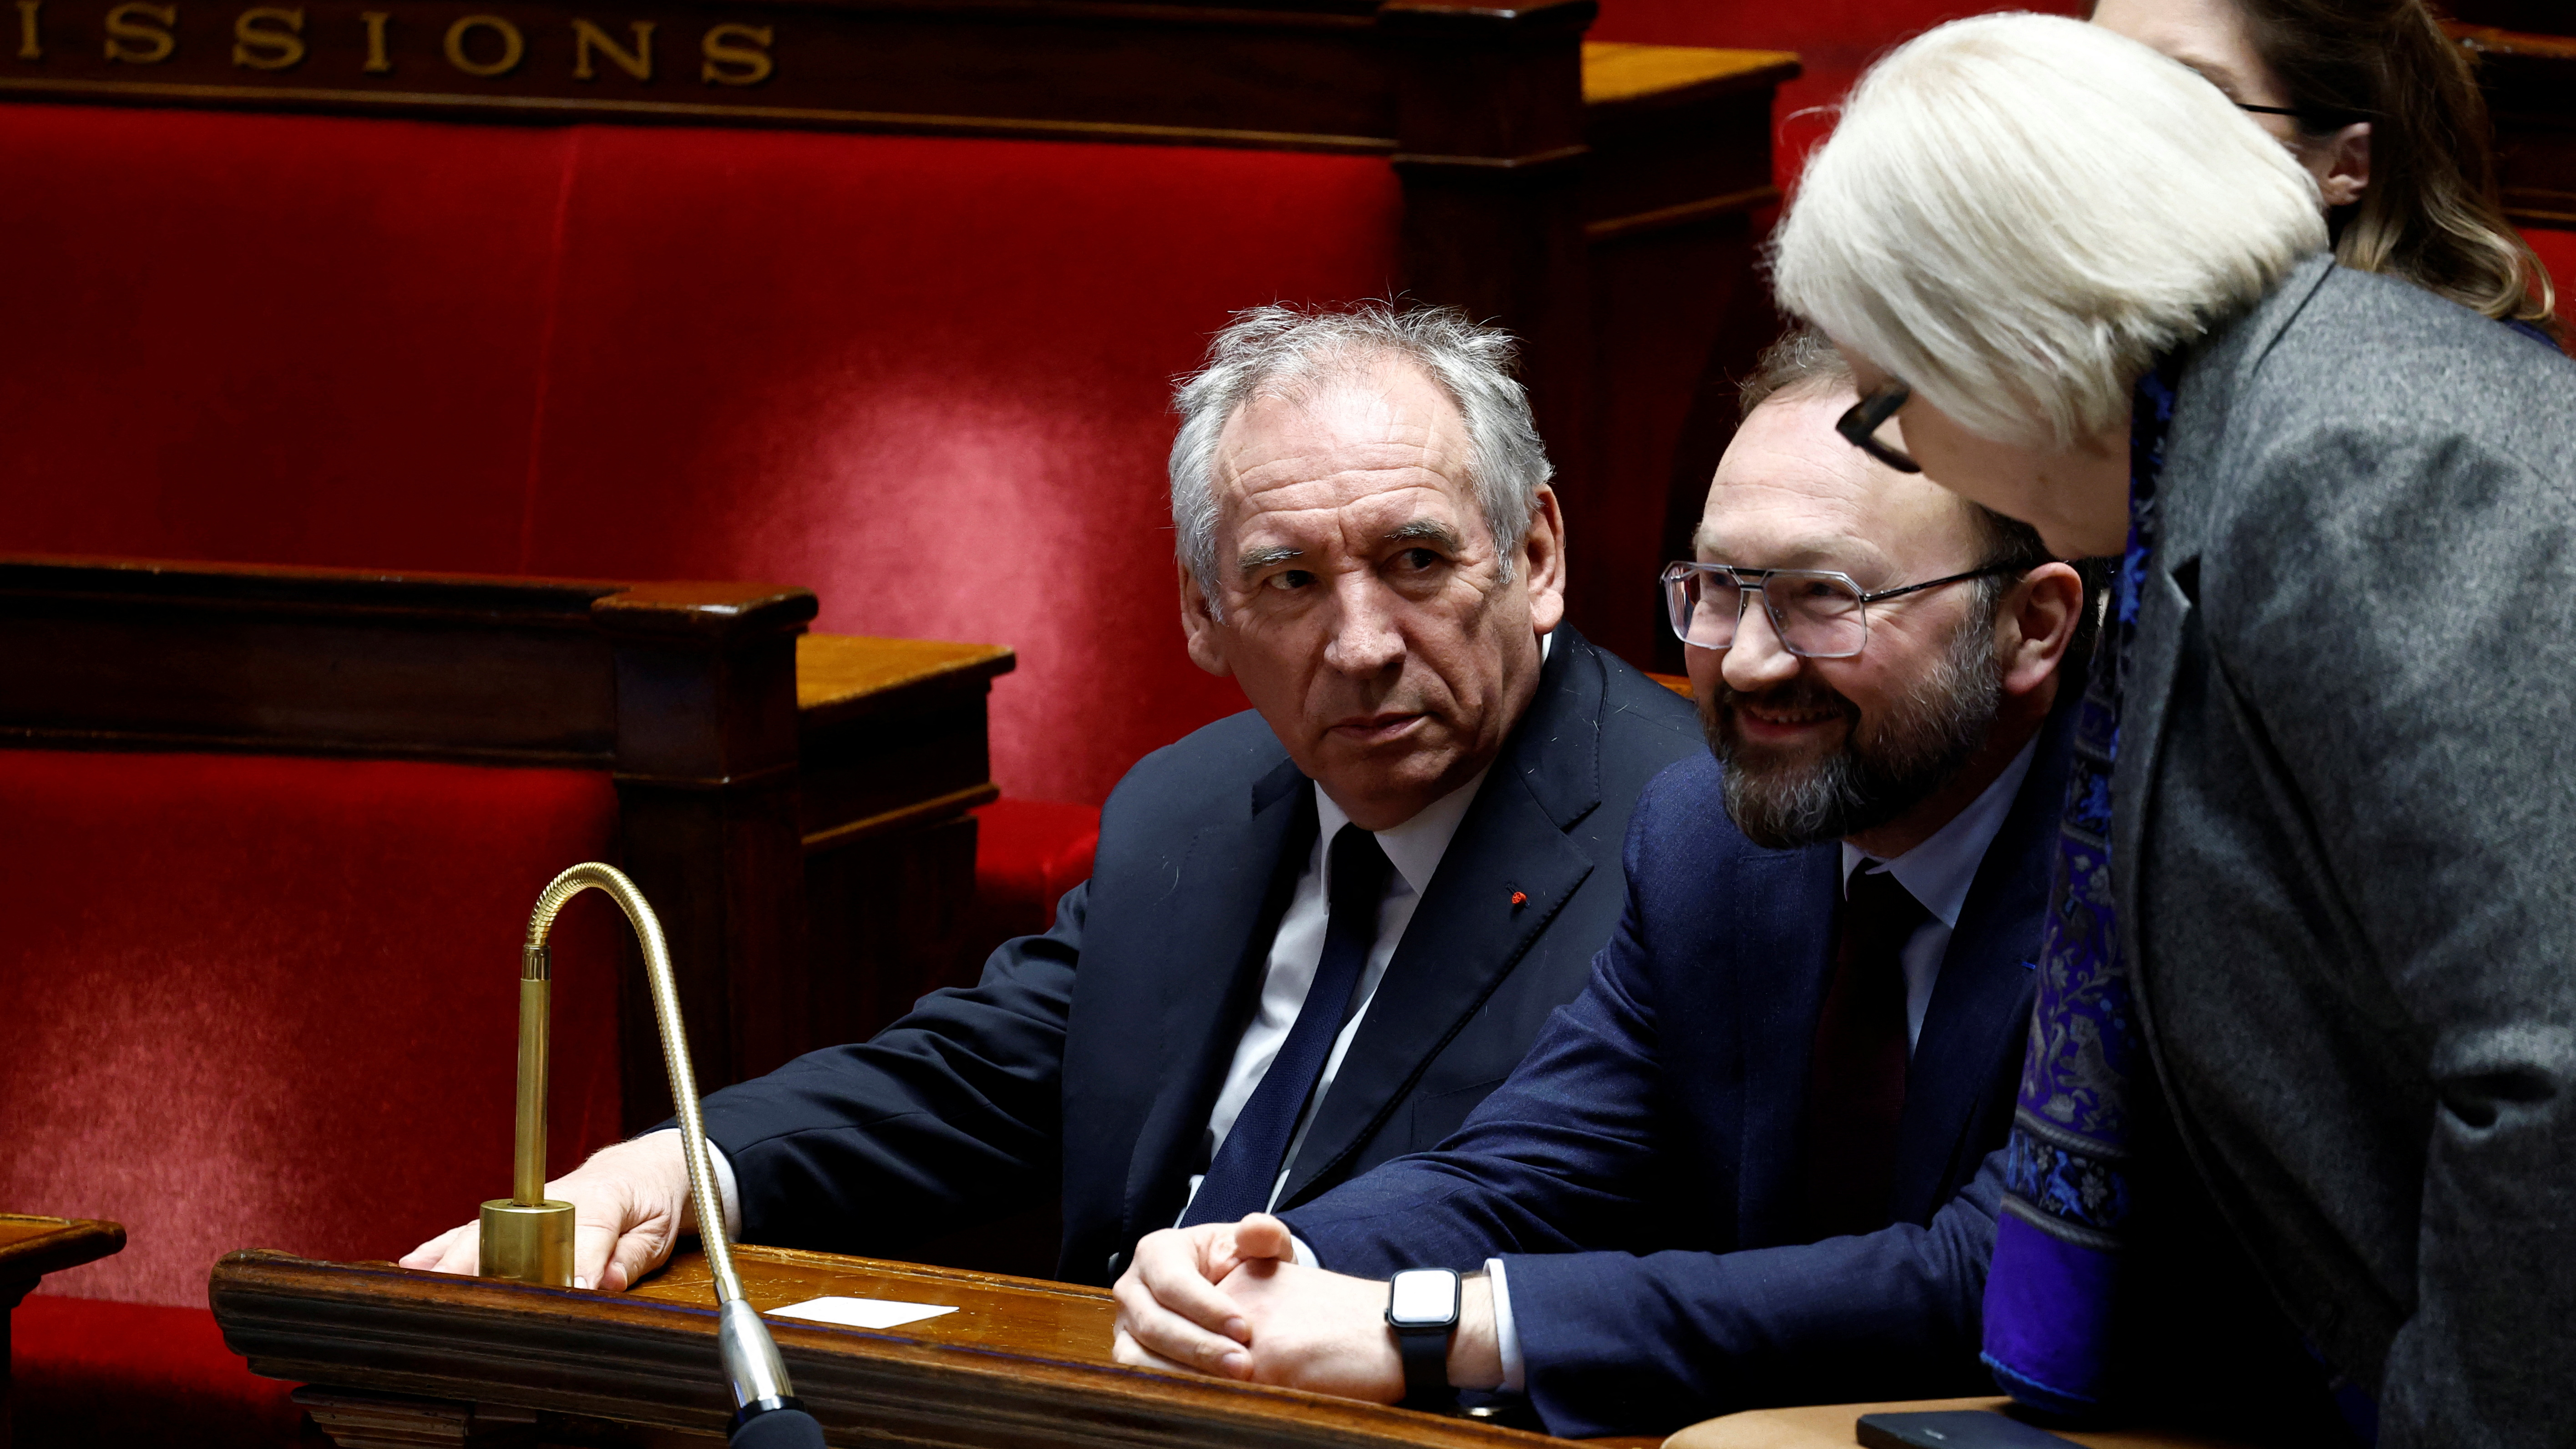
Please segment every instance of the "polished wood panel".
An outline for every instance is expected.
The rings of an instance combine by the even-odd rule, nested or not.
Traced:
[[[0,628],[13,667],[0,673],[0,735],[12,743],[53,747],[260,750],[291,743],[300,751],[557,765],[606,764],[614,758],[616,721],[613,660],[588,628],[590,607],[615,585],[128,560],[25,557],[0,560]]]
[[[811,727],[881,710],[893,690],[934,681],[987,680],[1014,667],[1013,651],[1003,646],[861,636],[807,635],[798,642],[796,696],[801,724]]]
[[[1777,201],[1768,146],[1754,143],[1768,126],[1770,102],[1777,87],[1801,73],[1798,58],[1789,52],[1596,43],[1581,47],[1585,140],[1593,153],[1584,206],[1586,236],[1596,242],[1691,222],[1723,210],[1745,211]]]
[[[801,873],[809,906],[804,996],[797,1004],[807,1050],[871,1036],[929,990],[970,983],[965,953],[974,909],[978,822],[968,812],[999,795],[991,778],[985,708],[992,679],[1016,666],[1012,650],[990,645],[808,634],[798,644]]]
[[[46,1275],[121,1252],[127,1238],[123,1226],[115,1222],[0,1213],[0,1284],[32,1284]]]
[[[797,645],[796,686],[800,758],[804,777],[800,824],[808,852],[832,850],[863,836],[956,816],[995,797],[981,716],[992,679],[1016,667],[1014,653],[1001,646],[868,637],[807,635]]]
[[[1413,1445],[1500,1448],[1553,1442],[1540,1435],[1289,1390],[1117,1367],[1109,1359],[1111,1300],[1097,1289],[749,1246],[735,1250],[749,1298],[765,1310],[829,1294],[952,1306],[958,1311],[894,1329],[870,1332],[775,1317],[768,1319],[799,1395],[835,1442],[956,1446],[1245,1446],[1249,1449]],[[656,1434],[721,1435],[730,1406],[717,1369],[711,1294],[702,1258],[689,1253],[632,1294],[606,1295],[411,1272],[382,1264],[329,1264],[266,1251],[231,1254],[214,1269],[210,1297],[228,1344],[260,1374],[307,1381],[345,1416],[362,1412],[402,1433],[406,1403],[458,1424],[499,1405],[533,1412],[536,1436],[548,1442],[641,1443]],[[386,1437],[348,1442],[438,1442]]]
[[[267,41],[244,62],[234,29],[247,5],[185,6],[171,16],[128,17],[123,38],[107,34],[105,6],[53,4],[36,11],[34,56],[24,38],[0,64],[0,92],[56,100],[526,121],[716,124],[1386,152],[1395,140],[1387,63],[1366,6],[1267,3],[1238,7],[1045,0],[724,0],[624,0],[612,9],[558,0],[307,0],[299,23],[270,18],[264,30],[292,29],[297,45]]]
[[[762,1072],[806,1050],[868,1035],[955,961],[974,890],[974,806],[992,799],[984,706],[991,679],[1013,667],[1011,651],[994,646],[806,635],[817,602],[808,590],[753,583],[629,583],[23,556],[0,562],[0,744],[35,748],[204,750],[413,759],[604,770],[620,795],[619,862],[657,906],[672,946],[700,1079],[711,1087]],[[621,1065],[626,1127],[648,1126],[668,1112],[667,1085],[640,964],[630,943],[621,988]]]
[[[43,1276],[109,1256],[125,1247],[126,1230],[115,1222],[0,1213],[0,1449],[8,1449],[11,1439],[10,1372],[11,1348],[10,1320],[15,1307],[36,1288]]]
[[[2508,215],[2518,223],[2556,227],[2576,227],[2576,14],[2563,5],[2489,3],[2456,7],[2463,21],[2493,17],[2494,23],[2452,25],[2453,33],[2475,57],[2494,122],[2499,187]]]
[[[1848,1449],[1854,1442],[1854,1424],[1864,1414],[1972,1410],[2003,1413],[2010,1402],[2000,1397],[1933,1401],[1868,1403],[1767,1409],[1732,1414],[1683,1429],[1664,1441],[1665,1449]],[[2084,1449],[2251,1449],[2245,1442],[2180,1431],[2133,1428],[2109,1431],[2051,1430]]]

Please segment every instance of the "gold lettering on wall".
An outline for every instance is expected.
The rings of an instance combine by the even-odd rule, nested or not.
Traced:
[[[171,30],[144,23],[157,20],[160,27],[175,27],[177,6],[131,0],[110,10],[106,17],[104,54],[108,60],[141,65],[157,64],[167,60],[175,51],[175,38]]]
[[[638,81],[651,81],[653,66],[652,35],[657,23],[649,21],[637,21],[630,24],[635,44],[631,53],[623,49],[600,28],[588,20],[576,19],[572,22],[575,40],[575,78],[585,80],[597,78],[593,63],[594,48],[603,53],[610,62]]]
[[[16,54],[19,60],[41,60],[44,56],[39,42],[38,19],[41,0],[14,0],[19,19],[20,43]]]
[[[360,18],[366,30],[367,42],[367,57],[361,72],[372,74],[390,73],[392,69],[387,52],[386,27],[391,17],[390,12],[362,12]]]
[[[304,12],[302,8],[256,7],[244,11],[236,20],[232,62],[239,67],[273,71],[292,68],[306,58],[307,46],[301,35],[304,25]]]
[[[760,84],[773,74],[774,62],[769,50],[774,38],[773,27],[729,23],[713,26],[705,33],[702,44],[702,81],[707,85],[750,86]]]
[[[445,56],[458,71],[477,77],[494,77],[507,74],[519,65],[525,54],[525,39],[515,25],[503,18],[491,15],[470,15],[459,19],[447,29],[444,41]],[[477,62],[469,56],[466,36],[478,29],[491,31],[500,38],[502,49],[498,58],[490,62]]]

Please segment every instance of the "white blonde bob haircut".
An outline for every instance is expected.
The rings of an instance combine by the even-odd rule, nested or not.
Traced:
[[[1774,280],[1779,304],[1879,366],[1971,433],[2012,444],[2061,449],[2121,426],[2135,381],[2163,354],[2250,309],[2301,259],[2328,246],[2317,185],[2290,154],[2199,74],[2133,41],[2081,21],[2015,12],[1937,26],[1883,58],[1859,81],[1832,136],[1811,159],[1775,243]]]

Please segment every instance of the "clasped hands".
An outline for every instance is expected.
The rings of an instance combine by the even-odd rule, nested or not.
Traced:
[[[1366,1401],[1396,1403],[1406,1393],[1401,1360],[1385,1318],[1388,1283],[1300,1265],[1289,1230],[1278,1218],[1256,1213],[1237,1223],[1158,1231],[1139,1242],[1133,1263],[1117,1283],[1113,1352],[1119,1363],[1295,1387]],[[694,1229],[687,1175],[675,1133],[658,1133],[603,1150],[546,1189],[550,1197],[576,1205],[575,1285],[620,1292],[663,1263],[679,1236]],[[1465,1282],[1449,1357],[1449,1381],[1455,1387],[1492,1388],[1503,1380],[1490,1283],[1476,1276]],[[406,1267],[472,1275],[478,1269],[478,1225],[468,1222],[424,1243],[399,1261]]]
[[[1115,1285],[1117,1311],[1113,1350],[1118,1363],[1302,1388],[1359,1400],[1393,1404],[1405,1396],[1404,1373],[1387,1318],[1388,1284],[1299,1264],[1288,1228],[1278,1218],[1256,1213],[1238,1222],[1159,1231],[1139,1241],[1133,1262]],[[1504,1379],[1489,1281],[1477,1276],[1463,1285],[1458,1328],[1450,1343],[1449,1378],[1453,1387],[1493,1388]]]

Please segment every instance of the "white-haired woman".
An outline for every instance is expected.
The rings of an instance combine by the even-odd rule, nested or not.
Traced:
[[[1776,246],[1779,299],[1833,337],[1859,373],[1862,401],[1843,424],[1854,443],[2036,528],[2066,555],[2125,555],[2084,722],[2090,752],[2073,785],[1987,1306],[1988,1359],[2018,1398],[2069,1413],[2100,1405],[2145,1340],[2126,1333],[2124,1297],[2179,1286],[2123,1273],[2154,1246],[2156,1207],[2193,1195],[2140,1152],[2169,1129],[2290,1325],[2339,1382],[2349,1422],[2384,1446],[2564,1444],[2576,1391],[2576,863],[2576,364],[2423,289],[2332,265],[2315,180],[2222,94],[2186,69],[2104,29],[2027,14],[1957,22],[1908,43],[1866,76],[1805,178]]]

